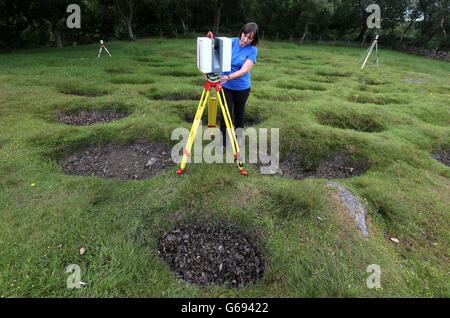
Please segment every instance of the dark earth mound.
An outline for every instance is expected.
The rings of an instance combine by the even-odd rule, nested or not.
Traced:
[[[446,149],[448,150],[443,150],[439,152],[434,155],[434,158],[443,164],[450,167],[450,149]]]
[[[143,56],[135,56],[134,59],[135,61],[142,62],[151,62],[151,59],[147,57]]]
[[[117,67],[113,67],[115,68],[111,68],[105,69],[105,72],[112,74],[130,74],[133,72],[127,68]]]
[[[188,123],[192,124],[196,113],[196,110],[194,110],[190,112],[186,111],[182,116],[184,121],[185,121]],[[207,114],[204,113],[206,113],[205,111],[202,115],[202,124],[207,124]]]
[[[246,127],[250,127],[255,126],[262,122],[263,119],[259,116],[258,115],[249,113],[250,114],[245,114],[244,121],[244,126]]]
[[[375,104],[379,105],[396,104],[404,104],[407,102],[396,97],[389,96],[381,94],[372,94],[362,93],[360,94],[354,94],[348,97],[349,101],[361,104]]]
[[[355,130],[361,132],[380,132],[384,130],[383,124],[372,118],[367,115],[359,114],[354,114],[350,115],[342,113],[343,114],[328,112],[317,113],[316,118],[320,124],[342,129],[350,129]]]
[[[90,125],[98,123],[104,123],[109,122],[123,118],[128,116],[128,113],[124,112],[120,112],[108,111],[101,112],[93,110],[94,111],[83,111],[85,110],[75,113],[69,113],[57,112],[57,118],[59,122],[70,125]]]
[[[140,77],[132,76],[122,76],[120,77],[114,77],[109,79],[109,83],[110,82],[114,84],[120,84],[137,85],[150,84],[155,83],[156,80],[155,80],[151,78]]]
[[[94,86],[86,84],[75,84],[65,83],[59,86],[59,91],[64,94],[69,95],[79,96],[92,97],[102,96],[108,94],[108,91],[105,89],[98,88]]]
[[[407,83],[414,84],[421,84],[425,83],[425,80],[419,78],[415,78],[407,77],[408,78],[404,78],[402,81]]]
[[[315,168],[308,169],[303,167],[300,162],[298,154],[290,154],[280,161],[279,168],[275,175],[281,176],[294,179],[303,179],[309,177],[330,179],[339,178],[348,178],[361,175],[369,169],[370,165],[369,161],[365,158],[357,158],[350,155],[340,154],[336,154],[329,160],[323,161]],[[259,170],[262,165],[257,163],[256,168]]]
[[[203,286],[212,283],[233,287],[242,287],[261,278],[265,269],[265,262],[261,254],[255,246],[243,232],[237,229],[224,226],[190,225],[185,225],[166,233],[160,238],[158,250],[159,254],[176,276],[190,283],[197,284]]]
[[[118,145],[110,144],[102,147],[94,146],[88,149],[73,154],[65,160],[62,165],[65,174],[83,176],[96,176],[106,178],[121,180],[142,180],[159,174],[175,165],[170,157],[171,149],[169,145],[158,143],[137,142],[129,145]]]
[[[178,92],[168,93],[161,93],[158,92],[147,95],[148,98],[154,100],[166,100],[171,101],[192,100],[200,100],[201,95],[200,95],[196,93],[182,93]]]
[[[387,84],[388,82],[383,80],[373,79],[362,79],[359,81],[363,84],[372,86],[383,85]]]
[[[159,75],[177,77],[198,77],[198,73],[194,71],[190,71],[180,70],[172,69],[174,70],[162,71],[158,73]]]

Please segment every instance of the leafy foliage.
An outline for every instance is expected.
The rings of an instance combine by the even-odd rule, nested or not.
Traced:
[[[374,31],[367,29],[366,21],[369,14],[365,10],[368,5],[374,2],[381,6],[382,28],[379,32],[383,35],[384,44],[417,46],[439,50],[446,50],[450,48],[449,0],[258,0],[195,0],[147,0],[143,1],[127,0],[104,0],[78,1],[82,12],[82,29],[70,30],[65,27],[65,20],[68,15],[65,7],[74,0],[17,1],[11,0],[0,0],[0,49],[10,49],[51,45],[61,46],[76,43],[90,43],[101,39],[115,38],[133,40],[140,37],[157,36],[175,37],[196,35],[213,29],[216,33],[235,34],[243,24],[251,20],[256,21],[265,35],[282,39],[297,39],[302,42],[307,40],[358,41],[365,42],[372,38]]]

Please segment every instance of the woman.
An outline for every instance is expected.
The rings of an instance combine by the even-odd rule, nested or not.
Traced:
[[[244,25],[241,29],[239,34],[239,38],[232,38],[232,50],[231,71],[222,73],[220,78],[224,91],[230,114],[235,128],[244,128],[244,110],[251,88],[250,72],[253,66],[256,62],[258,51],[257,47],[258,41],[258,27],[256,23],[251,22]],[[226,146],[226,125],[222,116],[220,126],[223,138],[223,145]]]

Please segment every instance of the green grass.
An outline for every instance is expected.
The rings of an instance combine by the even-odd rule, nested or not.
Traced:
[[[289,43],[262,42],[258,62],[252,72],[253,84],[247,112],[262,119],[258,127],[280,127],[281,156],[291,152],[301,153],[304,166],[314,166],[321,159],[337,151],[351,152],[354,157],[368,158],[372,165],[365,175],[339,181],[365,200],[369,210],[369,239],[364,239],[334,201],[331,191],[321,179],[293,180],[277,177],[264,177],[252,171],[248,178],[241,177],[233,164],[191,164],[187,175],[178,177],[174,169],[151,179],[127,182],[64,175],[57,160],[65,154],[91,144],[124,143],[137,139],[175,143],[169,139],[174,128],[190,126],[184,118],[196,108],[203,81],[196,68],[195,40],[172,40],[150,39],[130,43],[112,42],[107,46],[114,57],[104,56],[97,61],[97,44],[61,49],[40,49],[0,55],[0,247],[0,297],[325,297],[450,297],[448,262],[450,235],[450,169],[431,158],[433,152],[450,146],[450,64],[383,50],[379,71],[372,62],[361,72],[357,63],[364,49],[317,46],[299,46]],[[157,255],[158,237],[180,221],[235,223],[255,234],[269,264],[261,281],[242,289],[229,289],[217,286],[202,288],[177,281]],[[110,123],[81,127],[59,124],[54,117],[57,110],[71,112],[81,109],[114,109],[130,112],[129,117]],[[65,267],[78,263],[85,287],[79,290],[67,289]],[[366,267],[377,263],[382,269],[382,290],[368,289]],[[85,256],[78,255],[81,246],[88,248]],[[424,83],[407,83],[406,78],[418,79]],[[389,237],[399,238],[398,246]]]

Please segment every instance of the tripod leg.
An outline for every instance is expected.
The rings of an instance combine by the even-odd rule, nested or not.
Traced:
[[[195,116],[190,132],[187,143],[183,152],[183,155],[179,171],[178,169],[177,174],[181,175],[184,171],[188,157],[190,153],[195,137],[195,135],[201,120],[203,112],[207,104],[210,95],[210,91],[207,91],[204,89],[201,96]]]
[[[376,55],[377,69],[379,68],[379,57],[378,46],[378,42],[376,45]]]
[[[370,46],[366,51],[360,58],[358,62],[359,65],[362,61],[363,61],[365,57],[368,53],[370,49]]]
[[[234,128],[232,122],[231,116],[229,112],[228,106],[226,102],[226,99],[224,95],[222,97],[221,93],[224,94],[222,90],[217,93],[218,97],[219,104],[221,108],[222,114],[226,127],[227,132],[229,136],[232,146],[234,155],[236,156],[237,154],[235,142],[235,138]],[[224,139],[227,136],[223,136]]]
[[[98,57],[99,59],[102,51],[102,47],[100,47],[98,55]]]
[[[241,175],[247,176],[247,171],[244,169],[242,161],[240,159],[240,151],[233,125],[226,100],[225,95],[223,90],[221,90],[217,93],[219,104],[221,108],[229,138],[230,138],[233,150],[237,164],[241,174]]]
[[[368,52],[367,56],[361,68],[361,70],[364,68],[369,58],[376,43],[375,42],[370,46],[369,53]]]
[[[105,50],[110,57],[112,57],[107,48],[105,46]]]

